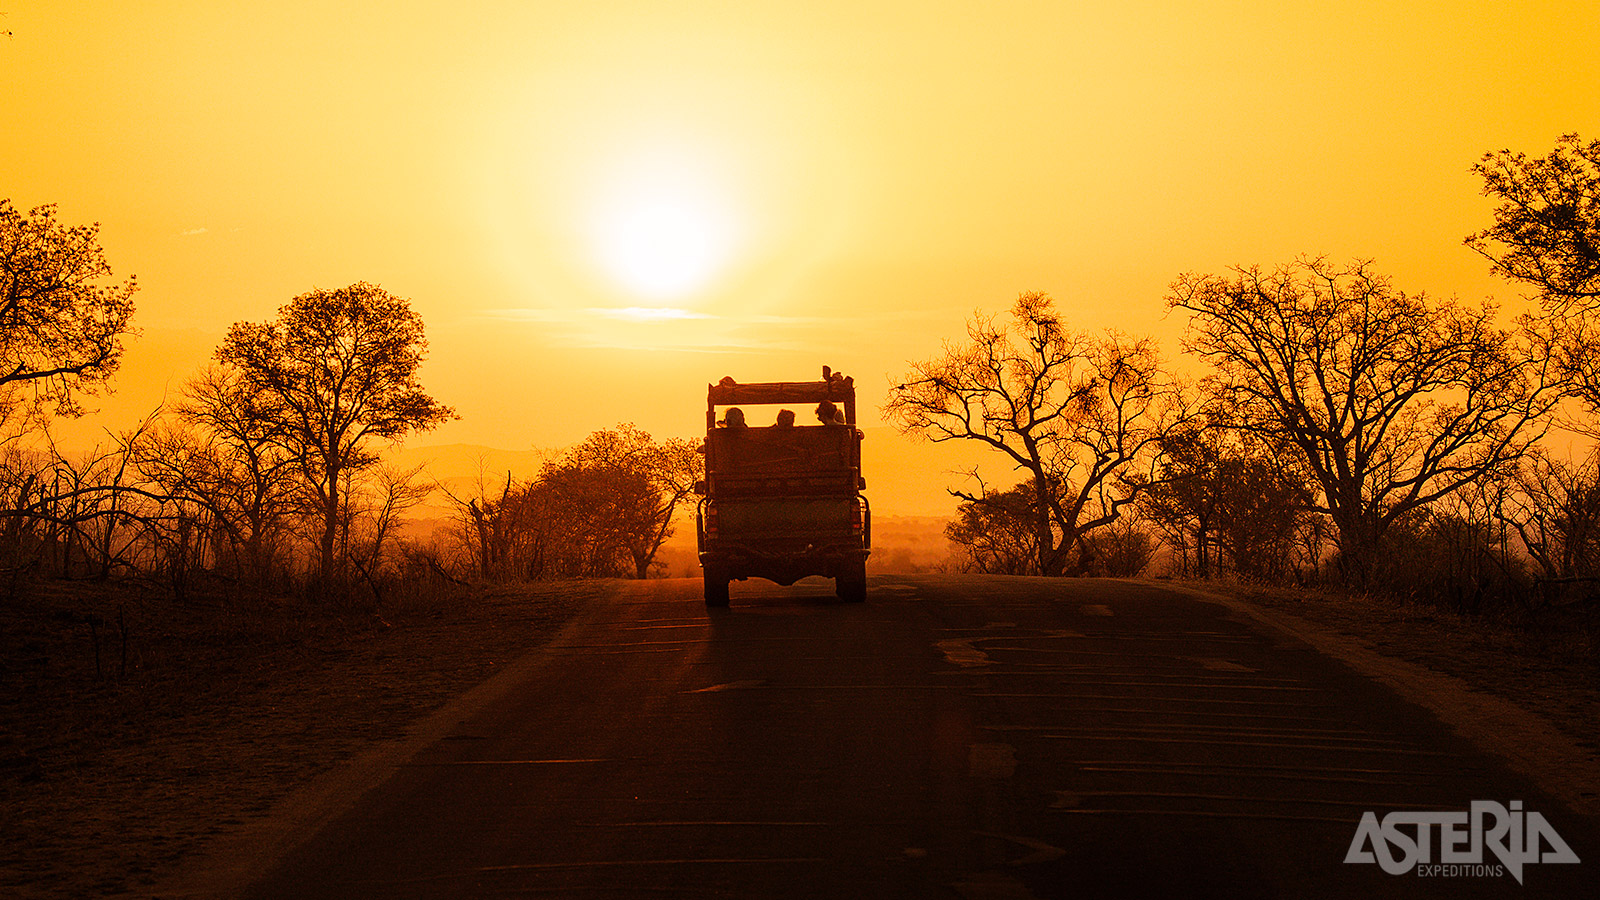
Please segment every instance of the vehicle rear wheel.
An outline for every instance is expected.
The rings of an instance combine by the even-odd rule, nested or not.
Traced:
[[[845,602],[862,602],[866,600],[867,589],[865,563],[863,562],[836,577],[836,595]]]
[[[729,590],[729,578],[723,573],[713,568],[704,568],[703,576],[704,584],[704,597],[706,606],[716,608],[727,607],[730,601]]]

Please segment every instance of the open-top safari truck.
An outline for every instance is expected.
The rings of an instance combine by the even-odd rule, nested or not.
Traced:
[[[811,574],[835,578],[838,597],[859,603],[866,597],[866,561],[870,551],[871,518],[860,466],[861,433],[857,430],[854,380],[823,368],[823,380],[810,382],[735,383],[730,377],[707,387],[705,473],[697,515],[697,537],[707,606],[727,606],[730,581],[761,577],[785,586]],[[776,417],[763,416],[763,424],[749,424],[745,407],[789,406]]]

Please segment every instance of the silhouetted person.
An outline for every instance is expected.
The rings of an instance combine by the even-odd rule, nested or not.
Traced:
[[[742,428],[747,426],[745,415],[741,409],[736,407],[731,407],[726,410],[725,417],[723,424],[727,427],[734,428]]]
[[[847,424],[843,413],[832,401],[824,400],[817,405],[815,412],[817,418],[823,425],[840,425]]]
[[[776,421],[774,427],[785,428],[793,427],[795,424],[796,416],[794,412],[787,409],[783,409],[778,412]]]

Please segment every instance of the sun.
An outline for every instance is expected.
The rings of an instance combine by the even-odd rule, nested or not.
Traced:
[[[734,257],[739,238],[738,219],[726,186],[718,182],[712,165],[691,156],[659,150],[639,150],[608,165],[591,204],[588,237],[594,260],[605,275],[633,295],[654,301],[680,300],[703,290],[723,273]]]

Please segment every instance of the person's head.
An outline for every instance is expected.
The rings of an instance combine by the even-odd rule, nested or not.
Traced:
[[[815,414],[818,420],[824,424],[834,424],[841,420],[837,406],[831,401],[827,400],[823,400],[816,407]]]
[[[795,425],[796,414],[791,410],[783,409],[778,412],[775,424],[779,427],[791,427]]]
[[[726,410],[724,422],[727,427],[744,427],[746,423],[745,415],[741,409],[736,407],[731,407]]]

